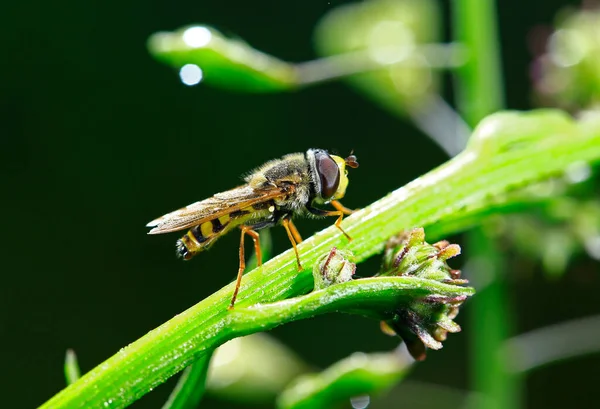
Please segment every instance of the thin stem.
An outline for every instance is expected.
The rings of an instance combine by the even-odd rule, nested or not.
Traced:
[[[422,278],[401,276],[403,277],[378,277],[361,279],[339,284],[315,291],[305,295],[267,304],[257,304],[244,308],[234,309],[228,317],[228,331],[236,332],[237,337],[255,332],[258,324],[262,330],[268,330],[285,323],[330,312],[347,312],[365,315],[371,315],[367,312],[374,310],[384,310],[389,311],[398,307],[398,303],[408,303],[412,300],[419,299],[431,294],[435,294],[446,297],[470,296],[475,292],[469,287],[460,287]],[[359,297],[352,297],[352,295],[362,295]]]
[[[205,391],[207,374],[210,361],[212,354],[208,353],[200,358],[194,363],[186,368],[183,372],[176,386],[161,409],[193,409],[197,408],[199,403],[203,396]]]
[[[232,283],[162,325],[126,347],[45,403],[41,408],[123,408],[189,365],[236,335],[230,328],[230,319],[236,310],[258,303],[268,303],[304,294],[313,287],[312,267],[319,258],[333,247],[353,251],[357,263],[383,250],[386,241],[402,230],[416,226],[428,226],[480,211],[488,206],[493,199],[518,187],[534,183],[561,173],[575,161],[600,162],[600,131],[579,131],[578,125],[572,124],[573,134],[567,138],[551,129],[542,132],[543,144],[534,140],[509,150],[502,143],[502,130],[484,133],[485,140],[471,144],[468,149],[445,164],[343,220],[342,227],[354,238],[350,243],[333,225],[300,243],[298,248],[305,271],[297,272],[294,252],[290,249],[250,272],[244,276],[236,309],[233,313],[227,310],[233,289]],[[544,129],[544,123],[555,116],[564,117],[556,112],[541,111],[533,114],[503,114],[501,121],[512,120],[540,121],[535,130]],[[259,320],[248,331],[260,331],[267,322]],[[287,317],[280,317],[282,323]]]
[[[305,86],[312,85],[362,73],[379,70],[389,67],[406,65],[411,66],[424,66],[436,69],[450,69],[459,67],[465,62],[465,55],[464,48],[459,44],[424,44],[416,47],[408,53],[402,51],[401,46],[391,46],[345,53],[322,58],[315,60],[296,64],[295,67],[297,76],[296,81],[299,86]],[[401,58],[382,61],[372,58],[373,54],[386,52],[391,55],[396,54],[401,55]],[[416,55],[422,58],[414,58]]]
[[[540,367],[574,357],[600,352],[600,315],[565,322],[536,330],[512,338],[506,342],[501,355],[509,370],[518,373],[527,372]]]
[[[426,100],[419,104],[408,108],[408,111],[416,126],[420,129],[442,148],[450,157],[455,156],[464,149],[471,133],[471,129],[452,107],[447,104],[445,100],[438,95],[430,95]]]

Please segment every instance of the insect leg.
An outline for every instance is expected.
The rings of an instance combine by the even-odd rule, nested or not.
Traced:
[[[284,228],[285,228],[289,239],[292,244],[297,260],[298,267],[298,271],[302,271],[303,269],[300,262],[299,254],[297,250],[295,236],[293,230],[299,237],[297,230],[289,218],[286,217],[282,219],[282,224]]]
[[[234,291],[229,309],[233,309],[239,290],[241,283],[242,276],[245,269],[244,236],[247,234],[251,236],[254,242],[255,250],[257,258],[257,263],[259,266],[262,265],[262,255],[260,247],[259,238],[259,234],[248,226],[241,226],[241,233],[239,253],[239,268]]]
[[[342,219],[345,213],[341,210],[331,211],[324,210],[310,206],[306,207],[309,212],[318,216],[338,216],[338,218],[334,224],[346,237],[350,241],[353,239],[345,232],[341,226]]]
[[[302,242],[302,238],[299,232],[291,219],[287,219],[289,220],[289,227],[292,234],[297,244]]]
[[[340,202],[336,200],[333,200],[329,203],[331,203],[333,207],[342,212],[346,215],[349,215],[355,212],[357,210],[354,210],[347,208],[340,203]]]

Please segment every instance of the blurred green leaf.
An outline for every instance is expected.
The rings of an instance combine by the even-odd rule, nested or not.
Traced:
[[[176,386],[161,409],[196,409],[204,394],[209,362],[211,358],[211,354],[205,354],[195,362],[184,370]]]
[[[155,58],[179,70],[181,75],[185,75],[184,66],[198,74],[199,67],[199,81],[203,81],[209,84],[233,90],[259,92],[270,92],[287,90],[295,87],[297,82],[295,70],[293,66],[255,49],[240,39],[227,38],[212,27],[201,25],[195,25],[182,28],[173,32],[159,32],[152,35],[148,41],[148,49]]]
[[[535,63],[533,73],[538,95],[544,103],[578,111],[600,105],[600,8],[593,9],[585,8],[579,10],[569,9],[559,13],[554,32],[548,37],[545,53],[539,56]]]
[[[249,403],[266,403],[273,402],[275,398],[294,378],[308,370],[308,366],[292,351],[274,338],[267,334],[260,333],[234,339],[217,348],[210,365],[207,389],[210,394],[225,400]]]
[[[430,0],[371,0],[346,5],[335,8],[322,18],[316,29],[315,40],[317,51],[324,56],[328,56],[365,51],[368,57],[382,66],[389,66],[375,71],[357,74],[347,80],[363,93],[395,114],[404,114],[407,108],[417,106],[438,90],[438,77],[429,65],[425,55],[421,51],[423,45],[436,43],[439,38],[438,32],[440,26],[437,3]]]
[[[402,348],[388,353],[356,353],[334,364],[322,372],[303,376],[298,379],[279,396],[277,407],[281,409],[328,409],[362,395],[378,394],[388,389],[400,381],[410,369],[414,361]]]
[[[77,357],[73,349],[68,349],[66,352],[64,367],[64,372],[67,385],[69,385],[77,381],[81,376],[80,369],[78,363]]]

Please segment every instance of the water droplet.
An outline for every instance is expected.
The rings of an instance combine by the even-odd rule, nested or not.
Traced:
[[[191,86],[196,85],[201,82],[203,77],[203,73],[199,66],[192,64],[186,64],[181,68],[179,73],[181,81],[186,85]]]
[[[356,397],[350,399],[351,404],[354,409],[364,409],[368,407],[370,403],[370,398],[368,395],[365,395]]]
[[[568,181],[574,184],[582,182],[586,180],[590,177],[592,172],[589,164],[583,161],[578,161],[571,164],[567,167],[565,171],[565,175]]]
[[[185,43],[189,46],[194,48],[198,48],[206,46],[210,41],[212,37],[212,34],[208,28],[200,26],[194,26],[196,27],[191,27],[184,31],[182,38]]]
[[[600,260],[600,236],[595,236],[589,237],[585,240],[584,245],[587,252],[590,256],[591,257],[597,260]]]

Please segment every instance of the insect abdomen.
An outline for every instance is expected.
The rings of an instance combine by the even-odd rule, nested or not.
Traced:
[[[205,222],[192,228],[178,241],[176,246],[177,255],[185,260],[189,260],[196,254],[208,248],[217,238],[228,230],[227,228],[231,221],[230,215],[223,215],[223,216]]]
[[[182,238],[177,241],[176,248],[177,255],[185,260],[189,260],[198,253],[209,248],[214,242],[218,238],[223,235],[236,226],[240,225],[251,219],[259,220],[270,214],[269,207],[274,205],[272,203],[266,202],[247,207],[205,222],[190,229]]]

